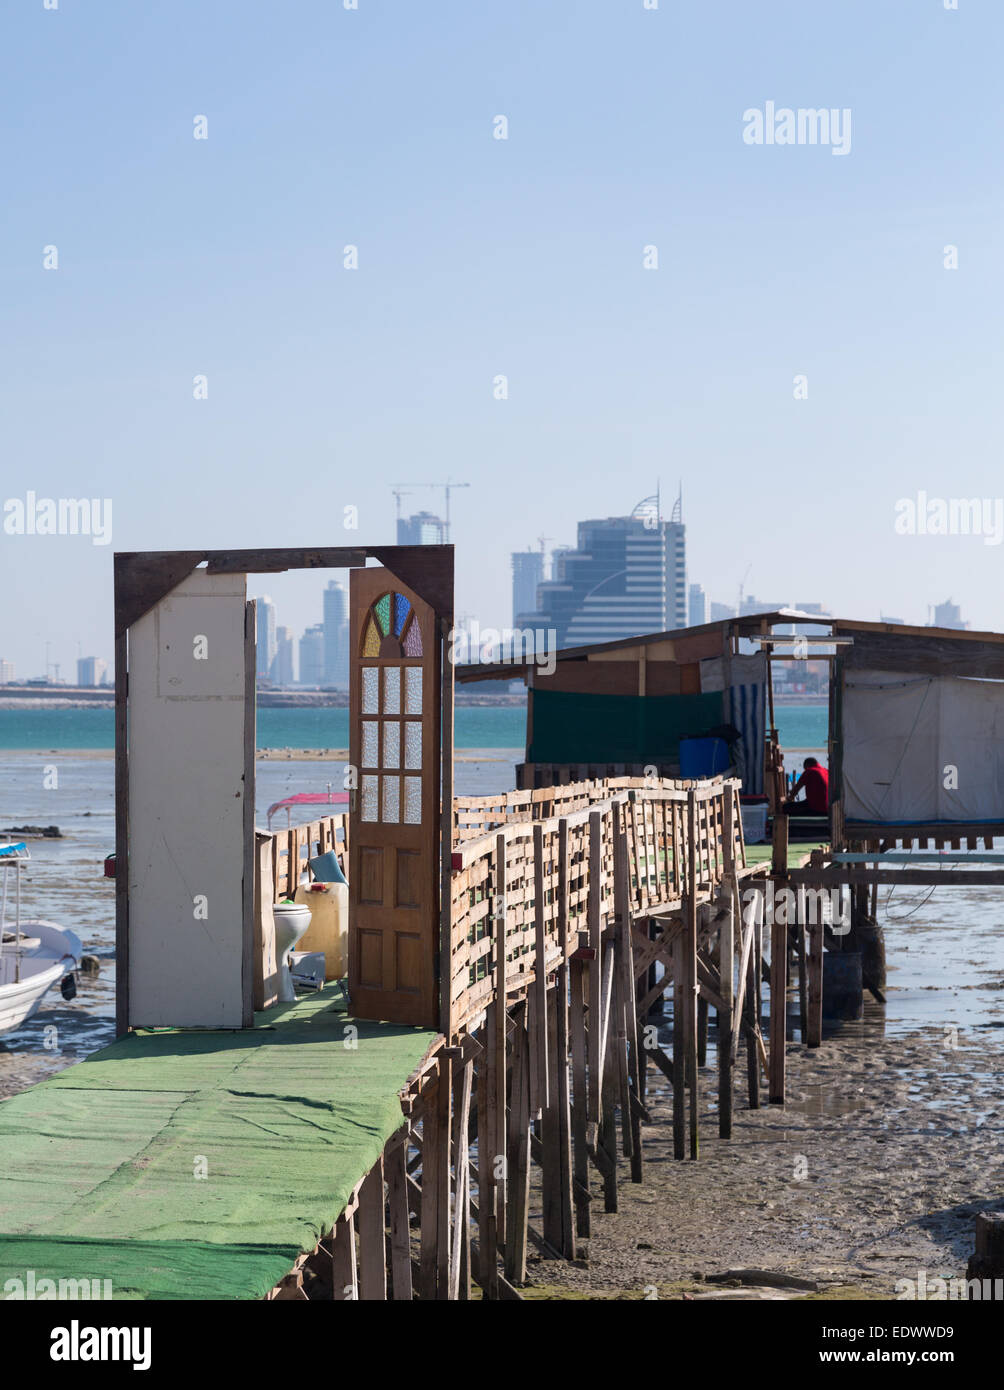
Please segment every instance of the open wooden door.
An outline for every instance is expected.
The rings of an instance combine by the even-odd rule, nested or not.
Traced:
[[[439,842],[441,756],[440,719],[441,642],[433,608],[385,568],[352,569],[350,576],[350,759],[359,783],[350,796],[350,909],[349,990],[352,1010],[357,1016],[438,1028],[437,975],[440,883]]]

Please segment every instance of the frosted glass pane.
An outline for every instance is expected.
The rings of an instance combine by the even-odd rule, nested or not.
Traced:
[[[383,713],[388,714],[400,714],[400,667],[385,667],[384,672],[384,700]]]
[[[378,745],[378,721],[362,721],[362,766],[373,768],[379,766]]]
[[[373,822],[378,821],[378,793],[377,784],[379,779],[375,776],[363,776],[361,780],[362,803],[361,820]]]
[[[379,712],[378,703],[378,689],[379,669],[374,667],[363,667],[362,672],[362,712],[368,714],[375,714]]]
[[[383,731],[383,760],[382,767],[387,768],[400,768],[400,725],[390,720],[384,722]]]
[[[421,777],[404,777],[405,795],[404,822],[410,824],[418,824],[421,820]]]
[[[405,725],[405,767],[409,769],[421,769],[422,763],[422,726],[420,722],[414,721],[408,721]]]
[[[382,821],[396,824],[399,820],[399,780],[395,777],[383,777],[383,798]]]
[[[422,667],[406,667],[406,714],[422,714]]]

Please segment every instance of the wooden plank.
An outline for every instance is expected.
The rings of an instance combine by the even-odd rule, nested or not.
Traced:
[[[563,818],[559,823],[558,849],[559,857],[556,908],[559,941],[562,957],[554,993],[555,1007],[555,1065],[553,1071],[556,1081],[555,1101],[559,1159],[559,1199],[561,1211],[561,1249],[566,1258],[575,1259],[577,1255],[576,1227],[573,1206],[573,1177],[574,1167],[571,1132],[571,1095],[569,1069],[570,1057],[570,1038],[568,1013],[569,969],[567,964],[571,943],[568,915],[569,839],[567,820]]]
[[[590,1123],[598,1124],[600,1118],[601,1098],[600,1082],[602,1073],[601,1044],[602,928],[601,917],[602,834],[603,816],[601,812],[592,812],[589,817],[587,924],[588,928],[588,948],[594,952],[594,964],[588,975],[588,1069],[587,1118]]]
[[[533,827],[534,936],[535,954],[533,993],[533,1026],[531,1060],[533,1066],[530,1099],[531,1115],[549,1105],[550,1084],[548,1066],[547,1027],[547,973],[545,964],[547,949],[545,922],[544,879],[544,839],[542,823],[536,822]]]
[[[731,1138],[733,1113],[733,1055],[732,1044],[733,1022],[733,979],[735,944],[735,916],[737,908],[732,896],[732,886],[727,868],[722,904],[726,908],[719,927],[719,962],[720,978],[719,991],[723,1006],[717,1010],[719,1082],[719,1136],[724,1139]],[[730,800],[726,801],[726,855],[731,860]]]
[[[689,1119],[690,1157],[696,1161],[699,1150],[698,1124],[699,1120],[699,1088],[697,1042],[697,960],[699,867],[697,853],[696,826],[696,802],[693,790],[688,793],[688,828],[689,840],[688,855],[691,875],[686,903],[683,965],[686,971],[685,991],[686,1013],[687,1082],[690,1094]]]
[[[357,1275],[354,1219],[352,1213],[343,1213],[335,1223],[332,1239],[332,1262],[333,1296],[334,1301],[356,1301],[359,1295]]]
[[[496,1007],[496,1024],[492,1038],[495,1062],[490,1078],[490,1104],[495,1115],[492,1133],[497,1167],[494,1180],[496,1235],[499,1249],[505,1245],[507,1202],[507,1183],[505,1163],[501,1161],[507,1153],[507,1033],[508,1029],[506,952],[508,948],[507,908],[507,844],[504,834],[498,834],[495,843],[495,891],[497,908],[494,923],[495,942],[494,957],[494,980]]]
[[[485,1053],[477,1071],[479,1264],[478,1279],[486,1299],[498,1298],[498,1267],[497,1262],[498,1242],[497,1207],[499,1192],[496,1180],[497,1158],[500,1152],[497,1134],[498,1110],[497,1078],[498,1052],[495,1036],[499,1026],[500,1007],[494,999],[487,1007],[484,1029]],[[500,1014],[504,1020],[504,1008]]]
[[[770,1002],[770,1035],[769,1100],[772,1104],[785,1105],[786,1018],[787,988],[787,951],[788,929],[787,922],[777,922],[778,913],[773,913],[774,919],[771,925]]]
[[[590,1234],[590,1218],[588,1194],[589,1172],[587,1144],[587,1094],[586,1061],[585,1000],[587,989],[586,972],[598,966],[573,958],[569,963],[570,981],[570,1016],[572,1048],[572,1109],[571,1114],[577,1235],[587,1239]]]
[[[808,982],[808,1002],[806,1043],[809,1048],[820,1047],[822,1039],[822,986],[823,964],[823,927],[821,923],[809,924],[806,928],[809,939]]]
[[[451,1209],[452,1104],[453,1100],[452,1071],[453,1056],[444,1055],[444,1060],[440,1068],[440,1079],[437,1097],[437,1140],[436,1161],[432,1173],[437,1191],[436,1299],[443,1301],[449,1299],[449,1278],[452,1247]],[[423,1161],[423,1185],[426,1165]]]
[[[440,1153],[443,1141],[439,1116],[439,1094],[444,1084],[443,1078],[448,1064],[437,1059],[433,1068],[434,1079],[423,1089],[422,1142],[421,1153],[422,1165],[419,1282],[419,1297],[424,1301],[436,1300],[437,1289],[439,1222],[439,1185],[437,1178],[441,1164]]]
[[[470,1206],[468,1145],[474,1063],[470,1060],[464,1061],[462,1057],[454,1060],[454,1077],[459,1080],[460,1098],[455,1118],[454,1151],[454,1215],[449,1270],[449,1298],[455,1301],[461,1298],[461,1277],[465,1245],[467,1249],[467,1267],[469,1271],[469,1214]]]
[[[387,1301],[384,1187],[384,1169],[382,1154],[361,1184],[359,1195],[358,1216],[360,1276],[359,1281],[359,1298],[364,1301]]]
[[[385,1155],[385,1173],[388,1186],[388,1203],[390,1227],[392,1297],[394,1301],[412,1301],[413,1293],[412,1282],[411,1242],[407,1180],[407,1142],[389,1143]]]
[[[504,1270],[506,1281],[518,1285],[526,1282],[527,1234],[529,1208],[530,1164],[529,1052],[527,1032],[523,1022],[518,1021],[513,1036],[512,1059],[513,1074],[508,1151],[508,1203]]]

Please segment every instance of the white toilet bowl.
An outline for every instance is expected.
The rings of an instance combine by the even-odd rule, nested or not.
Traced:
[[[290,902],[274,904],[273,911],[278,977],[278,1002],[295,1002],[296,996],[289,968],[288,955],[311,925],[311,913],[308,906]]]

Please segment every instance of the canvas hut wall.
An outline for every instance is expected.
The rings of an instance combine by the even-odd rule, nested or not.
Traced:
[[[840,661],[840,688],[837,700],[839,790],[846,823],[895,824],[981,824],[1004,820],[1004,771],[1001,740],[1004,730],[1004,640],[980,636],[862,631],[852,624],[835,624],[835,632],[846,631],[853,641]]]

